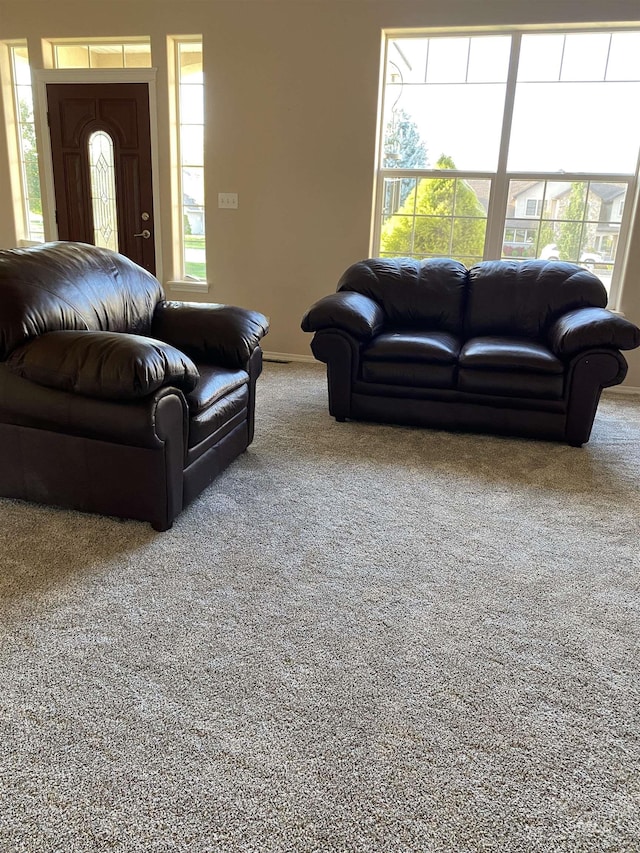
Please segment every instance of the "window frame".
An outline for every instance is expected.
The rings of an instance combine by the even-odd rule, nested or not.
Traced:
[[[48,53],[48,66],[60,70],[85,70],[99,71],[119,69],[130,70],[140,68],[153,68],[151,36],[139,36],[137,37],[97,37],[45,39],[44,43],[46,47],[45,57]],[[91,65],[91,49],[100,47],[115,48],[121,48],[122,63],[110,66]],[[87,64],[80,65],[61,63],[58,52],[58,48],[75,48],[83,48],[87,50]],[[149,62],[144,64],[127,64],[126,59],[127,55],[126,48],[143,46],[148,48]]]
[[[177,35],[168,37],[171,99],[170,106],[170,120],[172,128],[172,147],[173,179],[172,183],[173,209],[172,225],[174,250],[174,279],[168,283],[171,289],[192,292],[208,292],[209,286],[206,274],[207,255],[206,234],[206,196],[202,206],[203,228],[203,246],[205,254],[205,278],[188,277],[186,269],[186,253],[184,227],[185,209],[183,187],[183,171],[181,137],[183,125],[189,125],[194,123],[181,121],[181,84],[180,51],[184,45],[199,45],[202,60],[203,88],[203,111],[205,107],[204,60],[204,39],[202,33],[193,35]],[[206,190],[204,151],[202,167],[205,196]],[[205,124],[203,115],[203,150]]]
[[[508,171],[507,162],[513,118],[521,43],[523,35],[540,34],[555,34],[640,32],[640,24],[620,26],[594,22],[588,26],[561,25],[519,28],[515,27],[471,29],[439,29],[383,30],[378,111],[378,118],[370,254],[380,255],[385,180],[391,178],[415,178],[454,177],[469,180],[487,180],[491,182],[483,258],[488,260],[501,258],[502,254],[510,181],[580,181],[625,183],[627,187],[618,240],[618,249],[609,289],[609,306],[616,310],[620,302],[623,280],[629,249],[629,232],[638,201],[640,158],[639,152],[634,173],[566,173],[535,171],[522,172]],[[393,39],[469,38],[494,35],[511,37],[511,45],[498,158],[495,170],[396,169],[383,167],[385,128],[384,111],[387,67],[389,62],[389,48]]]
[[[22,246],[38,245],[46,240],[43,191],[42,159],[36,132],[37,114],[36,95],[27,41],[23,39],[9,41],[2,43],[6,52],[7,78],[11,91],[11,96],[5,107],[7,123],[12,132],[8,141],[13,151],[13,156],[18,167],[15,171],[15,180],[16,184],[13,194],[14,219],[18,244]],[[31,76],[30,86],[33,115],[33,121],[28,122],[32,127],[35,140],[34,150],[37,162],[37,174],[40,194],[39,199],[42,212],[42,233],[37,235],[31,226],[31,205],[32,197],[29,191],[26,162],[23,145],[22,127],[26,123],[21,121],[19,94],[18,88],[27,84],[19,84],[16,76],[15,53],[17,49],[26,50],[27,60]]]

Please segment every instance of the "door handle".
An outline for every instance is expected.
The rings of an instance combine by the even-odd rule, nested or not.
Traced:
[[[133,236],[136,237],[141,237],[145,239],[149,239],[151,235],[151,233],[148,229],[144,229],[142,232],[134,234]]]

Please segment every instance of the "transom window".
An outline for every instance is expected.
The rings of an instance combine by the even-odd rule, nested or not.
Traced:
[[[381,136],[373,252],[381,256],[454,257],[469,265],[485,258],[555,258],[587,265],[602,279],[615,305],[631,210],[625,199],[634,197],[640,139],[640,112],[628,107],[640,100],[640,30],[582,32],[506,32],[463,35],[415,33],[387,36],[385,48],[385,78],[380,122]]]
[[[53,66],[60,69],[83,68],[101,69],[112,68],[129,68],[148,67],[152,66],[150,39],[146,37],[135,40],[100,40],[93,42],[72,40],[56,41],[50,42],[53,53]]]

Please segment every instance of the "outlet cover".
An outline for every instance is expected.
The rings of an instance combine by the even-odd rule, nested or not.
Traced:
[[[218,207],[224,209],[238,209],[238,194],[236,193],[222,192],[218,194]]]

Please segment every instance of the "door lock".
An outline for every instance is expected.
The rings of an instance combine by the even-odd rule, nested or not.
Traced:
[[[149,239],[151,235],[151,233],[148,229],[144,229],[142,232],[134,234],[133,236],[136,237],[141,237],[145,239]]]

